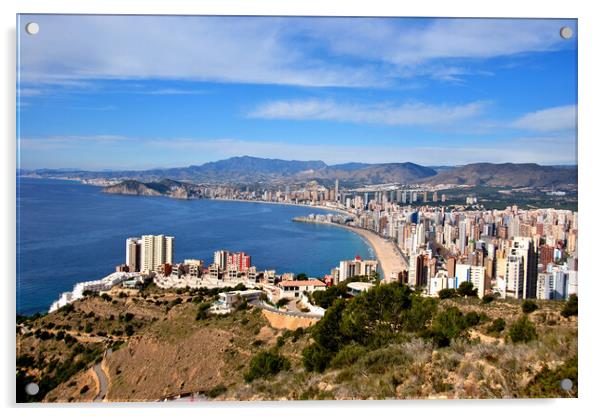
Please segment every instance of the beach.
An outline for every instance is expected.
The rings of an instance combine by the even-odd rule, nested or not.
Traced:
[[[306,222],[310,223],[328,225],[344,228],[361,236],[373,249],[380,266],[382,277],[385,281],[390,281],[392,274],[397,275],[399,272],[407,270],[408,266],[406,261],[401,255],[399,249],[395,246],[394,242],[388,240],[380,236],[371,230],[339,224],[331,222],[319,221],[315,221],[306,219],[301,222]]]

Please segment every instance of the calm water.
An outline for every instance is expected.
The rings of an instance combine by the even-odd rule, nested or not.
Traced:
[[[181,261],[186,258],[200,258],[210,264],[215,250],[244,251],[252,255],[252,263],[260,269],[276,269],[278,273],[286,272],[305,273],[313,277],[321,276],[337,265],[340,260],[355,256],[372,257],[373,253],[365,241],[355,234],[340,228],[292,222],[292,217],[319,211],[306,207],[208,200],[180,200],[158,197],[146,197],[103,194],[98,187],[67,181],[22,178],[17,189],[17,312],[23,314],[45,311],[61,292],[71,290],[76,282],[100,278],[114,271],[115,265],[125,263],[125,239],[130,236],[139,236],[145,234],[165,234],[175,236],[175,261]]]

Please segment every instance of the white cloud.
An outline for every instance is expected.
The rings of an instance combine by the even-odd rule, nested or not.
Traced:
[[[561,40],[557,33],[560,24],[574,24],[555,20],[519,19],[409,19],[228,17],[35,15],[42,29],[39,36],[22,36],[20,46],[20,73],[23,82],[68,83],[84,79],[164,79],[314,86],[384,86],[401,77],[409,77],[432,72],[441,79],[456,81],[460,75],[456,66],[450,64],[452,74],[445,75],[437,61],[444,59],[480,59],[557,49],[574,43]]]
[[[433,125],[446,124],[480,115],[487,103],[481,101],[460,105],[432,105],[421,103],[408,103],[400,105],[394,105],[386,103],[376,104],[354,104],[340,103],[330,100],[308,99],[310,100],[275,101],[262,104],[247,115],[253,118],[300,120],[327,120],[343,122],[366,123],[390,125]]]
[[[528,113],[511,123],[511,127],[521,129],[544,132],[548,132],[572,130],[576,130],[577,126],[577,107],[574,105],[567,105],[558,107],[550,108]]]

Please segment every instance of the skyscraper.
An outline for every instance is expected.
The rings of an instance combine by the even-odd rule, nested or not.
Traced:
[[[156,271],[161,264],[168,263],[173,263],[174,237],[159,235],[142,235],[141,252],[141,266],[140,270],[143,272]]]
[[[126,260],[125,262],[131,272],[140,271],[141,265],[141,255],[142,239],[137,237],[133,237],[126,240]]]

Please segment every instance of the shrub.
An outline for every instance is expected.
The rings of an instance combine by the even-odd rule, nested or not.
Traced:
[[[561,313],[563,317],[567,318],[571,316],[577,316],[578,314],[578,299],[577,295],[572,295],[571,294]]]
[[[465,281],[467,282],[462,282],[459,286],[457,290],[458,295],[462,296],[463,297],[476,297],[478,292],[474,287],[473,283],[471,282]]]
[[[528,299],[524,301],[523,302],[521,306],[523,313],[528,314],[533,312],[538,309],[538,305],[532,300]]]
[[[330,364],[331,367],[336,368],[343,368],[351,365],[355,363],[361,357],[366,354],[367,350],[365,347],[355,344],[350,344],[341,349],[333,358]]]
[[[504,319],[502,318],[497,318],[487,327],[486,332],[490,334],[498,334],[502,332],[505,328],[506,323]]]
[[[329,365],[334,355],[333,352],[328,350],[317,343],[313,343],[304,349],[302,354],[303,356],[303,364],[306,370],[309,371],[323,372]]]
[[[482,299],[482,303],[484,304],[488,304],[494,301],[495,300],[495,296],[491,294],[485,294]]]
[[[263,351],[255,355],[251,360],[249,370],[244,375],[245,382],[250,382],[256,379],[261,378],[265,379],[277,374],[281,371],[290,369],[290,362],[284,357],[276,353],[267,351]]]
[[[456,290],[455,289],[447,288],[445,289],[441,289],[438,293],[438,295],[441,300],[446,299],[452,298],[457,296]]]
[[[208,314],[207,310],[211,307],[211,303],[205,302],[200,304],[197,311],[196,320],[203,320],[207,318]]]
[[[89,386],[88,385],[84,385],[80,390],[79,394],[84,394],[89,390]]]
[[[134,329],[132,325],[131,324],[127,324],[124,330],[126,335],[128,336],[132,336],[134,333]]]
[[[105,293],[104,293],[99,297],[102,299],[106,301],[112,301],[112,297],[109,295]]]
[[[537,335],[535,326],[531,323],[527,316],[522,316],[510,326],[508,334],[513,343],[528,342],[536,339]]]
[[[209,398],[214,398],[219,396],[227,391],[227,388],[222,384],[220,384],[216,386],[207,391],[206,394]]]
[[[433,321],[429,334],[433,339],[438,347],[445,347],[450,345],[452,339],[462,336],[467,326],[465,318],[460,310],[456,307],[451,307],[437,314]]]
[[[132,320],[134,318],[134,314],[128,312],[123,316],[123,320],[124,322],[128,322]]]
[[[93,328],[92,328],[91,324],[86,324],[85,329],[84,327],[84,332],[88,333],[92,332]]]
[[[479,324],[481,320],[481,315],[478,313],[474,311],[469,311],[465,316],[465,321],[467,326],[472,327],[470,326],[475,326]]]
[[[280,298],[276,303],[276,307],[279,309],[284,306],[288,304],[290,301],[290,299],[286,298]]]

